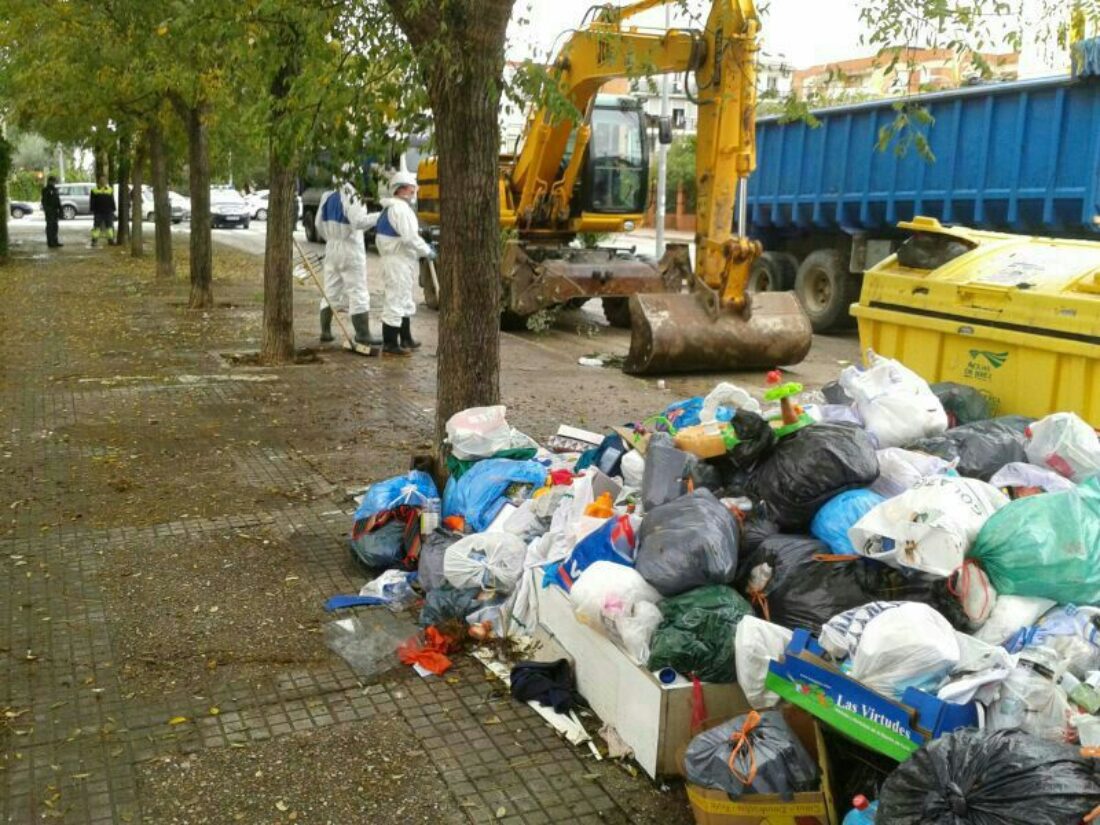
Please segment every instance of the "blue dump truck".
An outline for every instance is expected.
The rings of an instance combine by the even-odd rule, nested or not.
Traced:
[[[757,121],[758,169],[750,180],[748,201],[752,236],[762,241],[765,251],[753,272],[750,289],[795,290],[818,333],[850,326],[849,305],[859,299],[863,272],[894,252],[903,236],[895,224],[921,214],[943,222],[1024,234],[1100,240],[1100,78],[1054,78],[974,86],[909,98],[933,116],[931,124],[916,126],[926,135],[934,160],[925,160],[912,145],[900,156],[892,147],[877,151],[880,130],[895,121],[897,100],[883,100],[815,111],[820,126],[765,117]]]

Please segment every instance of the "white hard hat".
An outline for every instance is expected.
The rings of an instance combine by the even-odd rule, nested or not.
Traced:
[[[418,188],[417,180],[414,174],[407,172],[397,172],[389,179],[388,190],[392,196],[399,188],[406,186],[410,186],[415,189]]]

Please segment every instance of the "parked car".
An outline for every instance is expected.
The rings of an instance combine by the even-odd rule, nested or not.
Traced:
[[[233,228],[238,226],[248,228],[251,217],[250,208],[241,195],[231,188],[212,188],[210,193],[211,211],[211,225],[215,228]]]
[[[169,199],[173,209],[173,214],[177,206],[181,211],[182,219],[189,221],[191,216],[191,203],[190,198],[173,191],[168,191]]]
[[[35,210],[31,203],[20,201],[9,201],[10,216],[15,219],[20,219],[30,214]]]
[[[266,221],[268,218],[269,206],[269,190],[260,190],[244,196],[246,202],[249,206],[252,218],[259,221]],[[302,214],[302,201],[300,197],[296,197],[296,205],[297,209],[295,219],[295,224]]]
[[[96,184],[88,182],[80,182],[78,183],[70,183],[58,184],[57,188],[61,201],[61,218],[68,220],[74,219],[79,215],[90,215],[90,194]]]
[[[152,187],[148,186],[142,186],[142,208],[144,212],[144,221],[151,222],[155,220],[154,202],[154,193]],[[177,199],[183,197],[169,191],[171,219],[172,223],[177,224],[181,223],[184,219],[189,217],[189,200],[187,213],[176,201],[173,197],[174,194]]]

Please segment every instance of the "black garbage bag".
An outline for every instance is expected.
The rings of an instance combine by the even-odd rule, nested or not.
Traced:
[[[757,550],[762,542],[769,537],[780,532],[779,527],[774,521],[761,514],[754,511],[752,515],[746,520],[742,528],[741,539],[741,561],[738,568],[746,559],[746,554],[750,554]]]
[[[725,485],[724,474],[719,466],[708,461],[697,461],[691,466],[690,477],[694,489],[706,489],[713,493],[716,497],[724,495]]]
[[[818,509],[833,496],[850,489],[868,486],[878,477],[879,469],[873,441],[863,429],[845,424],[823,422],[811,425],[781,439],[771,454],[758,465],[750,483],[755,496],[764,501],[767,513],[783,530],[796,531],[806,529]]]
[[[742,618],[752,612],[750,605],[733,589],[723,585],[709,585],[659,602],[663,619],[651,638],[648,670],[655,671],[668,667],[684,675],[695,674],[702,681],[729,683],[736,681],[735,644],[736,629]]]
[[[918,440],[906,448],[935,455],[949,461],[958,460],[957,472],[963,476],[988,481],[997,470],[1010,462],[1027,462],[1025,448],[1027,441],[1025,430],[1034,420],[1021,416],[1006,416],[967,424],[950,429],[941,435]]]
[[[1014,729],[988,733],[966,728],[930,741],[899,766],[883,783],[876,820],[891,825],[1075,825],[1100,803],[1100,777],[1097,760],[1082,757],[1075,746],[1048,741]]]
[[[727,452],[727,457],[734,468],[751,469],[774,449],[776,442],[775,432],[768,421],[761,416],[746,410],[738,410],[730,423],[739,442]]]
[[[796,793],[816,790],[819,785],[819,771],[816,762],[786,722],[781,712],[774,710],[738,716],[693,738],[684,753],[683,766],[684,777],[688,782],[710,789],[725,791],[730,797],[737,798],[744,794],[776,794],[788,802]],[[744,779],[752,779],[747,785]]]
[[[791,629],[806,629],[816,636],[824,623],[837,614],[874,600],[861,585],[859,573],[861,560],[840,561],[822,560],[814,557],[830,555],[828,546],[812,537],[782,534],[776,534],[764,540],[741,567],[736,586],[753,604],[759,617]],[[765,564],[771,568],[769,575],[763,568]]]
[[[419,555],[418,566],[418,579],[422,588],[426,593],[443,586],[446,582],[443,570],[443,561],[446,548],[453,544],[463,537],[463,533],[440,527],[423,539]]]
[[[954,382],[940,382],[931,385],[931,390],[938,397],[947,414],[950,428],[990,418],[992,412],[987,398],[975,388]]]
[[[953,628],[964,633],[975,633],[984,622],[975,621],[968,616],[960,599],[951,592],[951,584],[961,573],[957,571],[948,578],[908,568],[895,568],[873,559],[863,559],[858,562],[855,575],[857,580],[868,596],[868,601],[906,601],[923,603],[933,608],[946,618]],[[961,588],[956,587],[956,592],[961,592]]]
[[[739,526],[735,517],[709,490],[702,489],[656,507],[645,514],[638,535],[635,565],[638,573],[664,596],[674,596],[703,585],[732,583],[736,574],[739,542]]]

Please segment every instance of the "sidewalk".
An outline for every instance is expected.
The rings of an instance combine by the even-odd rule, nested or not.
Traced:
[[[63,235],[65,249],[48,255],[40,237],[16,228],[15,261],[3,271],[0,412],[3,416],[0,542],[0,648],[4,678],[0,680],[0,822],[130,823],[469,822],[687,823],[691,818],[681,790],[664,791],[559,740],[528,707],[516,704],[473,663],[463,658],[449,678],[425,681],[401,665],[373,684],[364,684],[322,643],[323,603],[330,594],[355,592],[363,581],[343,545],[353,507],[346,491],[403,469],[431,432],[435,315],[425,312],[415,321],[426,347],[411,363],[382,363],[328,351],[320,363],[275,370],[230,368],[220,355],[258,346],[262,261],[217,247],[216,309],[187,313],[184,278],[164,286],[153,279],[151,261],[133,263],[121,249],[86,249],[75,229]],[[602,370],[591,391],[603,401],[579,399],[576,354],[594,345],[566,329],[567,352],[510,335],[506,342],[504,393],[521,421],[541,438],[559,421],[588,424],[576,411],[604,407],[612,417],[640,407],[653,385]],[[295,297],[300,344],[314,344],[316,299],[305,289]]]

